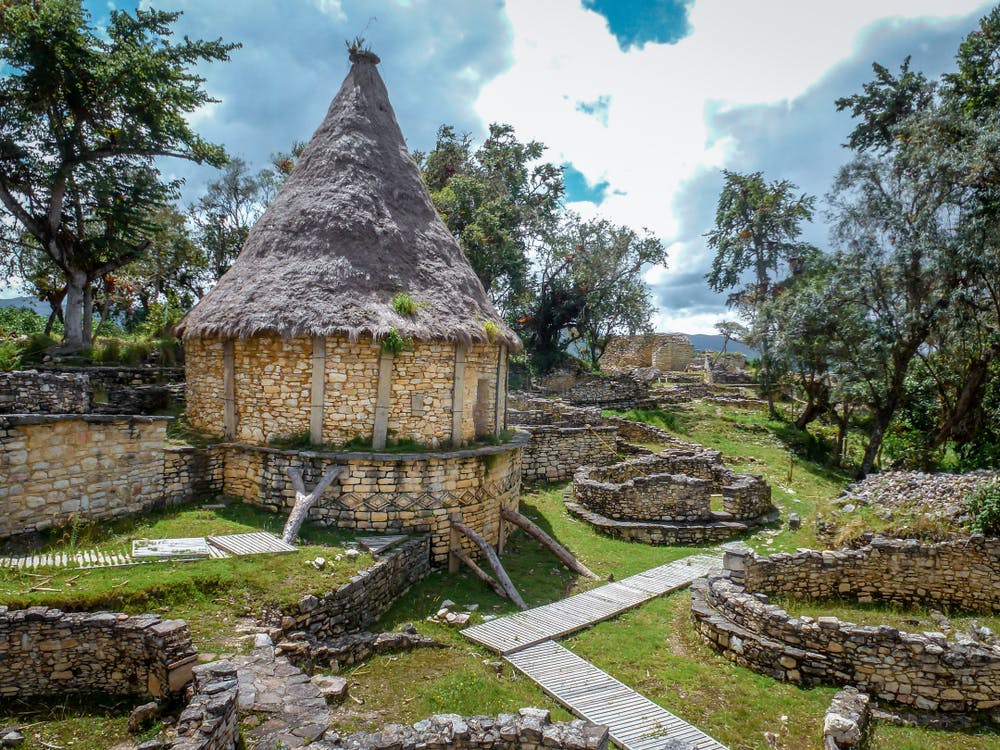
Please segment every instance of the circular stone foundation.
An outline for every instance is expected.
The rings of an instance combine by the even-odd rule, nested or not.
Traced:
[[[712,451],[677,449],[640,457],[603,467],[583,466],[573,475],[572,494],[565,497],[568,510],[592,524],[599,531],[615,537],[656,544],[684,544],[724,540],[776,517],[776,510],[772,504],[770,488],[760,476],[736,474],[724,466],[718,452]]]
[[[885,701],[922,711],[971,712],[995,710],[1000,704],[1000,648],[972,642],[954,643],[940,633],[908,633],[889,626],[861,626],[831,617],[793,617],[766,599],[771,594],[807,599],[846,598],[862,602],[883,602],[906,606],[927,605],[993,614],[1000,606],[1000,540],[975,537],[937,544],[878,538],[863,548],[833,552],[808,551],[760,557],[748,550],[727,550],[724,569],[692,584],[692,613],[698,630],[711,645],[737,663],[781,680],[807,685],[852,685]]]

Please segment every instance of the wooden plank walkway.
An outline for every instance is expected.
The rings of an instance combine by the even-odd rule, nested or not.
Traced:
[[[467,638],[501,654],[507,655],[538,643],[566,635],[612,617],[649,600],[688,585],[694,579],[705,575],[709,569],[721,566],[721,555],[700,554],[691,556],[567,598],[553,603],[470,627],[460,632]]]
[[[555,699],[582,718],[608,727],[611,739],[623,750],[663,750],[668,747],[689,750],[726,750],[725,746],[553,641],[546,641],[509,654],[504,657]]]
[[[136,557],[129,553],[111,552],[92,549],[73,553],[48,553],[0,558],[0,569],[34,570],[44,568],[69,568],[82,570],[95,568],[120,567],[172,560],[178,562],[202,559],[207,557]],[[279,538],[267,532],[255,532],[246,534],[224,535],[208,538],[208,558],[217,559],[243,555],[294,552],[297,548],[286,544]]]

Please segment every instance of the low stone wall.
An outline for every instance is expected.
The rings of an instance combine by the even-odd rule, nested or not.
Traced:
[[[305,597],[294,607],[282,613],[280,627],[285,632],[303,631],[319,638],[327,638],[360,630],[371,624],[389,608],[396,599],[415,583],[423,579],[430,571],[430,537],[423,536],[408,541],[389,551],[373,566],[357,573],[345,584],[321,597],[310,595]]]
[[[90,411],[90,393],[88,376],[81,373],[58,373],[27,370],[21,371],[0,372],[0,414],[82,414]]]
[[[848,687],[836,694],[825,714],[823,728],[823,750],[865,750],[869,746],[871,723],[871,701],[869,696],[852,687]]]
[[[205,447],[167,444],[164,449],[163,496],[165,504],[170,505],[188,502],[198,498],[223,494],[224,453],[213,446]]]
[[[786,592],[810,589],[793,581],[808,581],[816,572],[813,553],[776,556],[778,565],[747,550],[729,550],[725,557],[725,570],[692,584],[692,613],[698,630],[711,645],[735,662],[781,680],[808,685],[825,684],[852,685],[886,702],[922,711],[969,712],[993,710],[1000,705],[1000,649],[975,643],[952,643],[941,633],[910,634],[889,626],[860,626],[830,617],[794,617],[770,602],[761,590]],[[888,582],[869,588],[866,568],[857,569],[864,582],[855,586],[845,558],[826,557],[830,566],[844,575],[842,596],[863,594],[886,586],[893,591],[910,592],[909,580],[923,593],[919,601],[924,605],[935,604],[938,592],[950,603],[961,599],[948,593],[948,581],[964,578],[972,569],[991,570],[993,597],[1000,585],[996,563],[997,540],[969,541],[959,569],[924,565],[942,551],[930,549],[945,545],[926,545],[922,552],[902,542],[898,554],[886,554],[873,547],[865,553],[871,558],[887,557],[894,562],[883,571]],[[996,598],[980,600],[979,609],[996,607]],[[919,585],[913,571],[920,570],[924,580]],[[970,590],[979,585],[970,581]]]
[[[639,400],[648,396],[648,386],[629,374],[614,374],[610,375],[589,375],[581,378],[579,382],[560,394],[570,404],[581,406],[594,406],[602,408],[631,408]]]
[[[580,426],[550,425],[544,426],[524,427],[532,437],[523,450],[521,472],[522,480],[526,482],[557,482],[572,476],[580,466],[601,464],[616,460],[617,428],[613,426]]]
[[[148,695],[155,698],[181,693],[191,679],[196,655],[187,626],[182,620],[165,620],[153,615],[130,616],[113,613],[68,613],[45,607],[13,610],[0,606],[0,699],[99,693]]]
[[[375,734],[355,734],[340,739],[328,747],[346,750],[394,750],[425,747],[444,750],[605,750],[608,746],[608,728],[580,720],[568,722],[552,722],[549,711],[529,708],[520,710],[519,714],[501,714],[497,717],[476,716],[464,717],[453,714],[435,715],[412,726],[396,724],[385,727],[382,732]]]
[[[172,383],[183,383],[185,375],[184,367],[160,366],[89,366],[83,367],[60,366],[38,368],[46,373],[79,374],[86,375],[93,389],[108,392],[124,387]]]
[[[615,520],[663,522],[694,522],[744,520],[754,520],[773,511],[770,499],[770,488],[761,477],[737,474],[722,465],[719,453],[712,451],[669,451],[642,457],[600,468],[583,467],[575,473],[573,481],[574,501],[591,511]],[[711,496],[722,494],[722,512],[711,510]]]
[[[446,562],[450,546],[451,516],[455,514],[493,545],[502,544],[501,535],[509,532],[508,525],[500,523],[500,507],[517,508],[520,494],[522,449],[530,435],[521,431],[507,444],[465,450],[406,454],[370,453],[321,453],[309,451],[291,451],[229,443],[219,445],[214,449],[223,452],[222,492],[271,511],[287,515],[296,497],[286,472],[289,466],[301,467],[307,489],[316,484],[330,465],[343,465],[346,470],[338,476],[309,512],[309,519],[324,525],[356,529],[368,529],[384,533],[431,533],[431,555],[435,562]],[[479,549],[463,535],[461,542],[470,555],[479,556]]]
[[[237,667],[232,663],[224,660],[195,666],[193,670],[192,698],[177,720],[177,736],[168,746],[169,750],[235,750],[239,741],[238,698]]]
[[[0,538],[66,524],[76,517],[90,521],[106,519],[145,510],[163,501],[164,477],[164,444],[168,417],[128,417],[93,415],[13,415],[0,418],[0,509]]]
[[[928,604],[967,611],[992,613],[1000,609],[1000,539],[976,535],[964,539],[934,544],[878,537],[862,548],[837,551],[804,551],[794,554],[777,554],[767,557],[745,554],[744,584],[750,591],[803,599],[849,598],[863,603],[880,602],[906,606],[924,606]]]

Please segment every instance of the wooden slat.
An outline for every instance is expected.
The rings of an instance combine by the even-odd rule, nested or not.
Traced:
[[[698,750],[726,750],[725,746],[566,649],[552,641],[546,641],[506,655],[506,659],[520,671],[537,683],[545,691],[577,716],[608,727],[611,738],[622,750],[656,750],[663,747],[665,740],[685,742]]]
[[[207,537],[209,544],[233,555],[242,556],[242,555],[284,553],[297,551],[295,547],[284,542],[276,536],[267,532],[252,532],[254,533],[214,536]]]
[[[471,627],[461,631],[468,639],[502,654],[506,654],[546,640],[563,636],[614,616],[651,599],[687,585],[693,580],[704,575],[708,570],[721,564],[721,557],[714,555],[694,555],[594,589],[554,603]]]

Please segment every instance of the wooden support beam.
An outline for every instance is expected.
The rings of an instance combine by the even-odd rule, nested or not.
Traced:
[[[379,368],[373,437],[373,450],[381,450],[386,447],[391,396],[392,375],[394,355],[390,352],[383,351],[379,360]]]
[[[297,467],[288,467],[287,472],[292,482],[296,495],[295,503],[282,533],[282,540],[288,544],[292,544],[307,516],[309,510],[335,478],[341,475],[346,470],[346,466],[331,465],[326,470],[324,475],[311,492],[307,493],[304,483],[301,469]]]
[[[232,338],[224,339],[223,346],[223,416],[224,438],[229,439],[235,438],[236,432],[235,375],[235,342]]]
[[[492,577],[481,568],[467,555],[458,547],[453,547],[450,551],[451,555],[458,561],[464,564],[482,581],[491,587],[493,591],[503,598],[508,598],[507,594],[503,587]]]
[[[494,434],[499,435],[506,427],[506,405],[508,366],[507,346],[502,343],[498,348],[498,361],[495,397]]]
[[[478,546],[490,565],[499,583],[509,598],[522,610],[529,609],[519,593],[503,567],[495,551],[485,539],[472,529],[463,523],[453,520],[452,525],[467,536]]]
[[[317,336],[312,338],[311,377],[310,428],[310,442],[314,445],[321,445],[323,441],[323,427],[325,388],[325,337]]]
[[[524,515],[507,508],[500,508],[502,518],[518,526],[552,552],[569,569],[593,580],[600,580],[598,576],[581,563],[564,547]]]
[[[452,442],[455,447],[459,447],[462,443],[462,426],[464,413],[465,389],[465,371],[467,348],[461,344],[456,344],[452,412]]]

